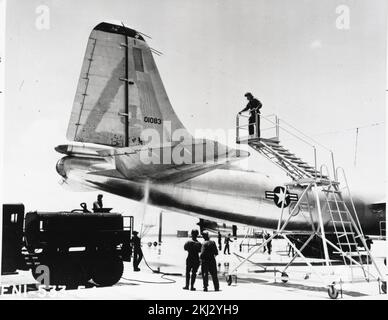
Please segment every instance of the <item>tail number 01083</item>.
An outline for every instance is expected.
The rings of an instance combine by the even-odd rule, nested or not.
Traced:
[[[154,124],[162,124],[162,120],[160,118],[152,117],[145,116],[144,118],[144,122]]]

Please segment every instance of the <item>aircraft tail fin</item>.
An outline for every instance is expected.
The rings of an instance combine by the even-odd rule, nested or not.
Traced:
[[[146,129],[154,129],[159,135],[161,144],[171,141],[172,132],[180,128],[188,136],[190,136],[172,108],[155,63],[151,50],[140,33],[132,29],[122,26],[103,22],[96,26],[92,31],[89,38],[79,80],[66,138],[73,141],[86,142],[118,147],[126,147],[145,144],[141,137],[141,133]]]

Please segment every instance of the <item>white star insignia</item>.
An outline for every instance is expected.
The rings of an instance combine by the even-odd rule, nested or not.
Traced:
[[[282,188],[279,193],[275,193],[275,194],[278,198],[277,204],[280,205],[280,204],[285,202],[287,195],[286,193]]]

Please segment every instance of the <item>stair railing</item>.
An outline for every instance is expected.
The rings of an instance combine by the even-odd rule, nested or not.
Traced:
[[[248,142],[252,138],[258,138],[256,125],[260,119],[260,132],[265,133],[269,130],[275,130],[274,135],[264,138],[276,138],[279,142],[280,138],[280,131],[284,132],[296,139],[312,148],[312,154],[315,172],[318,172],[318,156],[317,149],[318,147],[329,153],[331,165],[333,174],[334,181],[338,181],[337,171],[335,165],[334,155],[333,151],[320,143],[283,119],[279,118],[276,114],[262,115],[257,114],[256,123],[254,124],[249,124],[249,117],[250,116],[238,113],[236,117],[236,142],[240,143],[244,140]],[[242,131],[249,131],[249,125],[254,125],[255,129],[255,135],[254,137],[247,135],[246,140],[242,135]],[[314,178],[318,178],[316,173]],[[242,124],[243,119],[246,123]],[[265,125],[269,123],[269,127]],[[262,133],[260,137],[264,137]]]
[[[345,171],[342,167],[338,167],[336,170],[336,174],[337,178],[339,176],[338,173],[342,173],[342,177],[344,182],[344,189],[346,189],[348,195],[352,210],[353,210],[354,219],[357,223],[357,226],[363,238],[364,236],[364,235],[357,213],[353,200],[349,186],[346,176]]]

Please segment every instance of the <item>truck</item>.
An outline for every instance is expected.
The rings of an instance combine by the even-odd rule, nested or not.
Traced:
[[[130,262],[132,251],[131,239],[134,221],[133,216],[124,216],[119,213],[106,212],[94,213],[79,210],[52,212],[42,212],[34,211],[25,213],[24,204],[3,204],[2,274],[14,273],[18,270],[31,270],[33,276],[36,280],[43,279],[42,275],[43,269],[48,271],[50,285],[63,285],[70,289],[92,282],[98,286],[112,286],[119,281],[123,273],[125,261]]]

